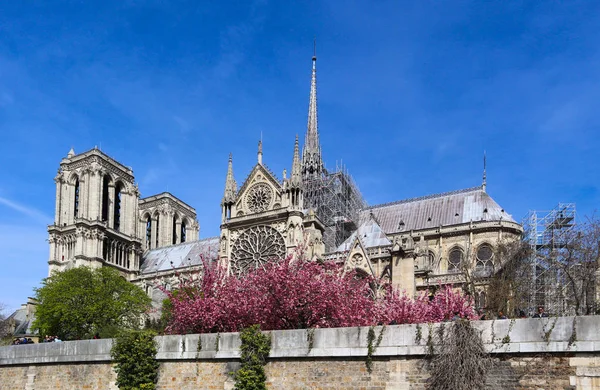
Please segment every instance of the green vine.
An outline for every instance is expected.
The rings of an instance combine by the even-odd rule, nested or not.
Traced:
[[[422,329],[420,324],[416,324],[416,325],[415,344],[420,345],[420,343],[422,339]]]
[[[200,353],[202,350],[202,338],[200,333],[198,336],[197,351],[196,355],[196,359],[199,359],[200,355]]]
[[[543,328],[544,332],[544,333],[542,337],[545,342],[548,343],[550,342],[550,338],[553,331],[555,327],[558,317],[555,317],[549,329],[547,331],[546,328],[546,323]]]
[[[511,342],[510,333],[516,321],[515,319],[511,319],[510,322],[507,334],[502,340],[502,344],[507,344]]]
[[[308,350],[307,355],[310,354],[311,350],[313,349],[314,343],[314,333],[315,329],[314,328],[311,328],[307,329],[307,334]]]
[[[576,322],[577,317],[575,316],[573,319],[572,328],[572,332],[570,336],[568,341],[567,348],[569,348],[577,341],[577,337]]]
[[[156,360],[157,344],[154,338],[155,332],[144,330],[146,331],[129,331],[121,333],[115,340],[111,351],[111,355],[115,364],[114,369],[117,374],[117,378],[116,383],[119,389],[128,390],[136,390],[140,389],[151,390],[155,390],[158,373],[159,364]]]
[[[215,349],[217,353],[219,350],[220,333],[218,332],[216,336],[215,343]]]
[[[266,360],[270,352],[271,344],[271,338],[260,331],[260,325],[254,325],[244,329],[240,332],[241,344],[241,368],[234,374],[236,390],[266,390],[266,374],[264,368],[266,364]]]
[[[427,347],[427,356],[432,357],[434,353],[433,331],[433,325],[432,323],[428,323],[428,328]]]
[[[373,373],[372,372],[372,367],[373,363],[372,359],[373,355],[380,344],[386,327],[387,326],[383,325],[376,340],[375,337],[375,331],[373,326],[369,327],[367,338],[368,343],[367,350],[366,367],[369,374]]]

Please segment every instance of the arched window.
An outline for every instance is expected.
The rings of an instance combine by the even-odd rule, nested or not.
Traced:
[[[427,257],[427,264],[425,265],[426,269],[433,269],[435,262],[435,256],[434,252],[430,251],[429,250]]]
[[[477,250],[476,257],[476,268],[492,268],[493,264],[492,262],[493,256],[493,251],[492,247],[488,244],[481,244]]]
[[[178,235],[177,228],[177,224],[178,218],[177,214],[174,214],[172,224],[172,243],[173,245],[177,244],[177,233]]]
[[[105,261],[108,261],[108,257],[110,252],[109,247],[109,242],[108,238],[104,238],[103,241],[103,254],[102,256]]]
[[[79,179],[77,178],[75,182],[74,195],[74,217],[77,218],[79,210],[80,189]]]
[[[461,249],[459,248],[455,248],[450,251],[448,259],[448,271],[451,272],[455,272],[459,271],[463,258],[463,253]]]
[[[186,220],[183,220],[181,224],[181,243],[186,242]]]
[[[101,206],[102,213],[101,217],[102,221],[106,221],[108,220],[109,212],[109,191],[110,177],[106,174],[103,179],[102,194],[102,208]]]
[[[160,246],[159,243],[160,242],[159,239],[160,225],[159,227],[160,217],[158,213],[157,213],[156,217],[155,230],[155,244],[154,248],[158,248]]]
[[[150,249],[151,245],[151,237],[152,221],[150,215],[147,215],[146,220],[146,248],[149,249]]]
[[[118,182],[115,188],[114,206],[113,223],[113,228],[116,230],[120,230],[121,224],[121,209],[122,203],[121,194],[123,187],[122,183]]]

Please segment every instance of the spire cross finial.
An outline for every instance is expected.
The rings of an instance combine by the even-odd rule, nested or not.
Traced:
[[[261,139],[259,140],[258,147],[258,163],[262,165],[262,154],[263,156],[262,147],[262,131],[261,133]]]

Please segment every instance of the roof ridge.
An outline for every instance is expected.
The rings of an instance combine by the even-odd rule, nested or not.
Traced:
[[[161,250],[175,247],[180,246],[197,243],[200,242],[208,241],[212,239],[220,239],[220,237],[218,236],[211,236],[213,237],[208,237],[191,241],[187,241],[176,244],[173,244],[150,249],[147,253],[152,252],[156,250]]]
[[[454,195],[481,190],[482,190],[482,186],[476,186],[474,187],[456,190],[440,193],[427,195],[419,197],[408,198],[403,200],[396,201],[370,206],[363,209],[364,210],[368,210],[400,204],[408,203],[418,201],[432,199],[441,197]]]

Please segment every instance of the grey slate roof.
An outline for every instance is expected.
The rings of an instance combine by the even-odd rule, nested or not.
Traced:
[[[383,231],[387,234],[403,231],[418,230],[453,225],[478,221],[496,221],[501,220],[515,222],[511,215],[506,213],[480,186],[466,189],[416,198],[408,199],[390,203],[372,206],[361,211],[359,219],[359,226],[370,220],[372,214]]]
[[[141,275],[145,275],[158,272],[198,265],[202,264],[202,257],[211,261],[217,258],[219,246],[219,237],[212,237],[203,239],[197,241],[187,242],[171,246],[154,249],[147,252],[143,257],[143,261],[140,270]]]
[[[357,236],[364,248],[369,248],[374,247],[391,245],[391,241],[387,237],[385,233],[374,218],[369,218],[368,220],[361,224],[357,230],[337,248],[337,252],[342,252],[349,251],[354,243]]]
[[[14,334],[15,336],[24,335],[29,335],[33,334],[33,329],[32,331],[31,327],[33,323],[34,316],[31,320],[27,318],[27,307],[22,307],[18,309],[8,317],[8,320],[14,320],[15,324]]]

